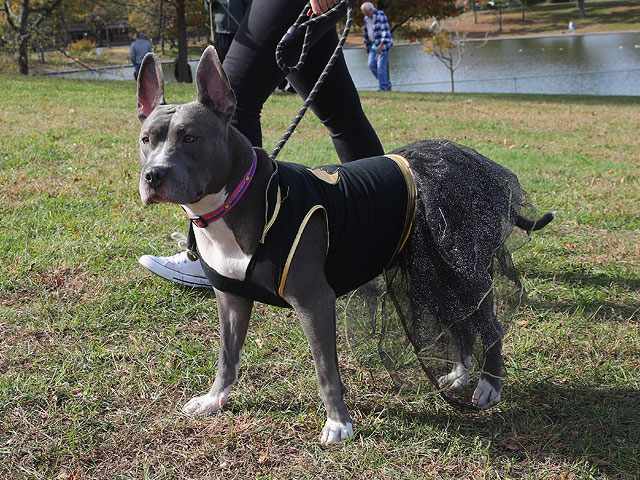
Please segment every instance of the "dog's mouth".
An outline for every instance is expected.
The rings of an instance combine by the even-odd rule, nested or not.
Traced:
[[[189,202],[186,203],[190,204],[193,204],[198,202],[204,198],[205,194],[204,195],[204,190],[199,190],[201,191],[198,191],[195,197]]]
[[[200,190],[188,201],[184,201],[188,198],[185,191],[182,195],[177,195],[173,193],[163,185],[159,188],[150,188],[148,185],[140,184],[140,193],[143,204],[148,205],[156,203],[168,203],[181,205],[184,204],[191,204],[196,203],[204,198],[205,194],[204,190]]]

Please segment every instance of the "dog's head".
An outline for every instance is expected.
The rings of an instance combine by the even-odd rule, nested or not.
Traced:
[[[138,107],[137,111],[141,126],[139,138],[141,171],[139,190],[143,204],[159,203],[194,204],[207,195],[220,192],[226,184],[232,167],[228,146],[228,131],[230,119],[235,109],[236,100],[214,48],[210,46],[203,53],[196,72],[197,96],[196,101],[184,104],[166,104],[164,97],[164,80],[160,61],[155,54],[149,53],[145,56],[139,72],[137,90]]]

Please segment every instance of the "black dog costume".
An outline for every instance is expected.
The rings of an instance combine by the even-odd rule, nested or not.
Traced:
[[[450,368],[451,363],[471,354],[475,336],[481,337],[486,358],[482,369],[489,372],[490,381],[500,384],[502,328],[496,317],[496,307],[503,289],[493,273],[502,274],[514,288],[516,305],[524,293],[506,243],[516,225],[521,227],[534,212],[515,174],[469,148],[444,140],[424,140],[395,150],[388,156],[365,159],[347,164],[309,169],[299,165],[276,162],[276,170],[266,193],[267,211],[262,242],[251,261],[244,282],[223,277],[203,262],[203,267],[211,283],[220,290],[247,296],[272,305],[289,307],[281,297],[289,263],[308,218],[317,208],[325,211],[329,241],[325,273],[337,296],[354,291],[348,298],[349,335],[354,338],[360,333],[366,341],[353,344],[377,350],[384,365],[390,371],[401,369],[403,361],[397,353],[406,350],[406,338],[410,341],[423,369],[435,383],[436,374]],[[369,353],[359,351],[360,360],[368,358]],[[528,223],[527,230],[542,228]],[[395,335],[400,331],[404,333],[402,340]]]

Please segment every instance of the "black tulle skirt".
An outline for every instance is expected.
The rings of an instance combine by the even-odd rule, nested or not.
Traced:
[[[412,233],[402,253],[378,278],[342,299],[342,307],[346,315],[347,338],[361,364],[366,368],[385,367],[398,388],[415,387],[425,383],[437,386],[437,378],[449,372],[454,362],[459,361],[460,332],[493,329],[499,336],[526,295],[510,253],[527,242],[528,235],[514,226],[518,217],[535,218],[535,211],[515,174],[471,149],[446,140],[424,140],[393,150],[408,160],[417,185],[418,195]],[[475,375],[483,370],[482,348],[476,348]]]

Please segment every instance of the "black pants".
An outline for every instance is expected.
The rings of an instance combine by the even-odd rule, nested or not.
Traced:
[[[276,46],[289,27],[294,23],[307,0],[254,0],[239,28],[224,61],[224,67],[237,99],[237,108],[232,123],[256,146],[262,146],[262,137],[260,117],[263,104],[285,77],[275,61]],[[340,55],[310,108],[328,129],[340,162],[344,162],[384,154],[381,143],[363,111],[358,94],[347,68],[344,57]],[[298,94],[304,98],[308,95],[332,54],[338,42],[335,24],[341,15],[337,15],[314,26],[312,44],[304,66],[300,72],[288,75],[288,79]],[[335,163],[331,158],[325,163]]]
[[[237,105],[232,124],[251,141],[253,146],[262,147],[262,134],[260,122],[261,111],[264,104],[286,75],[278,66],[275,59],[276,46],[285,33],[298,17],[307,0],[253,0],[251,7],[241,24],[225,57],[223,65],[237,99]],[[358,94],[347,68],[344,58],[341,53],[310,108],[328,129],[339,159],[342,163],[363,158],[384,155],[382,145],[363,111]],[[311,47],[304,65],[300,72],[289,75],[288,79],[300,96],[306,99],[331,56],[338,42],[335,24],[339,16],[314,27]],[[195,239],[191,222],[188,237],[188,248],[195,252]],[[289,55],[297,59],[298,47]],[[335,163],[331,158],[325,163]],[[298,63],[290,59],[289,64]]]

